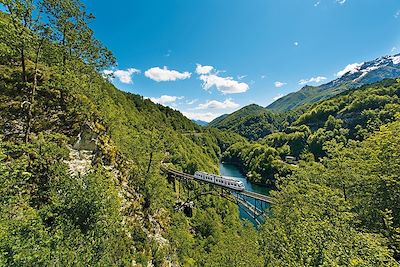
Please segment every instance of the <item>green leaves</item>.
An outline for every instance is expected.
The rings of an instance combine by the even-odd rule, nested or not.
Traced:
[[[398,183],[400,163],[398,157],[400,142],[399,135],[400,121],[382,126],[381,130],[362,142],[350,142],[347,148],[344,144],[331,142],[328,151],[328,157],[324,159],[322,163],[305,163],[288,178],[280,180],[279,191],[273,193],[275,204],[272,209],[272,216],[266,220],[262,231],[266,263],[273,266],[295,266],[299,264],[303,266],[396,266],[395,259],[399,258],[398,231],[400,214],[398,209],[400,196]]]

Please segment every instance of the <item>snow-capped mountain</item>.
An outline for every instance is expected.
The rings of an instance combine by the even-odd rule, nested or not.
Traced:
[[[347,90],[380,81],[387,78],[395,78],[400,77],[400,54],[397,55],[380,57],[372,61],[351,64],[337,74],[338,78],[328,83],[318,86],[306,86],[296,92],[287,95],[277,100],[268,106],[267,108],[277,111],[285,111],[293,109],[307,103],[311,104],[331,97]]]
[[[333,81],[332,84],[341,84],[349,81],[354,85],[352,87],[366,84],[376,82],[386,78],[394,78],[400,76],[400,54],[392,56],[385,56],[371,61],[358,64],[357,63],[349,65],[342,71],[337,74],[339,78]]]

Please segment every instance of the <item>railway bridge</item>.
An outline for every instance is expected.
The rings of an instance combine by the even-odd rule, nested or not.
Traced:
[[[190,191],[194,191],[193,181],[209,185],[209,191],[195,193],[192,197],[189,196],[187,200],[183,203],[177,208],[180,209],[193,204],[193,200],[203,195],[211,194],[220,196],[236,204],[247,214],[259,225],[261,224],[266,210],[269,204],[273,204],[273,200],[271,197],[253,192],[247,191],[246,190],[242,191],[236,190],[234,189],[195,178],[195,176],[186,173],[171,169],[163,167],[162,171],[168,175],[169,181],[173,181],[178,180],[182,184]]]

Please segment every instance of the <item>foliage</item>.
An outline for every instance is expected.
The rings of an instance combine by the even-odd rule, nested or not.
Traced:
[[[8,13],[0,13],[0,52],[0,125],[3,135],[0,140],[0,186],[1,190],[0,233],[0,265],[70,265],[129,266],[135,262],[145,267],[149,262],[159,267],[172,262],[198,266],[213,259],[201,252],[230,241],[225,235],[234,236],[236,246],[246,247],[248,241],[239,237],[253,230],[246,229],[239,220],[237,206],[215,196],[205,196],[195,200],[194,218],[189,218],[174,210],[174,203],[177,197],[172,187],[160,173],[160,164],[168,164],[174,168],[193,173],[198,170],[217,172],[219,157],[230,145],[244,139],[236,134],[197,126],[177,111],[154,103],[140,96],[119,91],[97,71],[113,63],[113,57],[94,37],[87,23],[93,18],[79,1],[1,1]],[[80,169],[84,167],[84,155],[90,155],[87,168],[80,174]],[[41,10],[43,21],[32,16]],[[40,35],[39,26],[47,29],[46,35]],[[208,225],[215,225],[215,231],[207,232]],[[42,40],[40,52],[36,45],[38,40]],[[229,255],[228,247],[219,253]],[[259,251],[248,251],[249,255],[257,255]],[[25,27],[24,19],[29,19],[29,27]],[[191,244],[192,250],[187,251],[186,244]],[[31,39],[22,39],[18,32]]]
[[[351,140],[363,140],[382,125],[395,120],[396,113],[400,112],[400,102],[398,94],[400,86],[400,82],[396,80],[385,80],[378,83],[366,86],[343,93],[328,100],[323,101],[314,105],[289,126],[278,132],[273,132],[257,142],[268,146],[277,150],[282,160],[287,156],[293,156],[299,159],[319,159],[326,156],[327,149],[326,145],[332,141],[345,145]],[[246,158],[247,151],[245,147],[239,144],[243,150],[238,150],[238,147],[234,147],[230,150],[233,155],[242,155],[233,159],[240,165],[245,172],[257,169]],[[274,174],[278,173],[269,168],[267,172],[255,171],[255,176],[261,175],[254,181],[262,181],[268,184],[273,183]],[[271,164],[272,159],[269,160],[265,159],[260,165]]]
[[[330,142],[328,157],[324,159],[322,163],[306,163],[290,176],[280,181],[279,190],[274,193],[275,204],[272,209],[273,216],[267,220],[262,231],[266,264],[272,265],[301,266],[397,266],[395,259],[399,260],[398,226],[399,210],[399,185],[398,176],[400,164],[398,154],[400,143],[399,135],[400,123],[396,121],[381,128],[381,130],[362,142],[351,142],[348,147],[334,141]]]
[[[93,16],[87,13],[80,1],[43,1],[1,0],[5,13],[0,13],[0,127],[2,131],[0,142],[0,265],[13,266],[81,265],[114,266],[146,265],[162,266],[173,264],[187,266],[332,266],[394,266],[399,259],[400,216],[399,211],[399,128],[399,80],[386,81],[347,92],[329,100],[287,114],[276,114],[257,106],[252,106],[217,120],[218,127],[227,131],[197,126],[177,111],[154,103],[140,96],[119,91],[99,72],[115,62],[113,56],[94,36],[88,25]],[[198,170],[218,172],[218,162],[221,157],[225,160],[237,163],[255,182],[272,183],[279,177],[271,216],[266,221],[260,232],[240,220],[236,204],[209,194],[194,198],[187,192],[175,191],[177,184],[169,184],[160,171],[162,164],[191,173]],[[193,217],[188,217],[175,209],[176,198],[194,200]],[[283,161],[290,154],[303,159],[297,167]],[[207,190],[208,186],[193,183],[193,191]],[[253,140],[260,143],[250,143],[236,133]],[[314,157],[320,158],[319,164],[313,161]]]

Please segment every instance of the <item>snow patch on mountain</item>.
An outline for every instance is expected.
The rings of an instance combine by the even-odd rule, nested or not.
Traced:
[[[337,73],[337,77],[341,77],[348,73],[353,74],[359,71],[361,67],[364,63],[353,63],[348,65],[342,70]]]
[[[395,55],[397,56],[392,56],[391,59],[393,63],[393,64],[398,65],[396,64],[400,64],[400,55]]]

